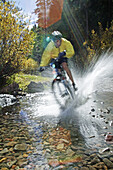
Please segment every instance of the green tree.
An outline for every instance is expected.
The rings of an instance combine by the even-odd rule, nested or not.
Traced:
[[[34,40],[34,44],[33,48],[32,53],[29,57],[33,58],[33,59],[39,63],[40,63],[42,53],[44,49],[43,42],[44,36],[45,38],[44,30],[42,28],[38,27],[37,28],[35,24],[33,28],[32,27],[32,31],[33,31],[35,36]]]

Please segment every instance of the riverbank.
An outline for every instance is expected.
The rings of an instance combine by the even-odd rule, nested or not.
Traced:
[[[49,77],[43,77],[42,74],[38,75],[33,75],[29,74],[19,73],[20,74],[16,74],[15,77],[15,81],[18,85],[19,83],[19,88],[23,90],[23,91],[27,91],[27,88],[31,81],[37,83],[42,82],[40,83],[44,83],[49,81],[52,79]]]
[[[15,77],[12,83],[8,85],[3,85],[5,86],[0,89],[0,94],[10,94],[15,96],[18,95],[23,95],[25,94],[23,93],[28,91],[28,87],[32,81],[33,82],[39,84],[41,83],[46,85],[47,83],[51,81],[51,78],[49,77],[45,77],[40,74],[41,75],[33,75],[29,74],[19,73],[20,74],[15,74]],[[41,86],[38,87],[41,88]]]

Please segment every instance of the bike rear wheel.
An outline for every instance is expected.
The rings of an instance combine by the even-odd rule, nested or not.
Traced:
[[[74,98],[74,94],[71,88],[67,82],[66,81],[62,82],[62,81],[58,79],[59,80],[55,79],[57,80],[53,80],[52,85],[52,90],[54,94],[56,101],[62,106],[66,106],[70,103],[71,103]]]

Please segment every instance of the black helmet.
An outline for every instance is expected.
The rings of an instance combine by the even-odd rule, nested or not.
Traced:
[[[52,35],[51,39],[54,40],[52,41],[59,40],[62,38],[62,34],[58,31],[54,31],[53,33],[52,31],[51,37]]]

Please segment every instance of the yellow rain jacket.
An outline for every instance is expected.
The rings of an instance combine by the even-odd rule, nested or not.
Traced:
[[[41,67],[46,66],[50,63],[51,59],[56,58],[57,58],[59,53],[64,51],[65,49],[66,51],[66,55],[63,57],[71,58],[74,54],[75,53],[72,45],[70,42],[71,41],[65,40],[67,39],[62,38],[61,44],[59,48],[56,48],[53,41],[50,42],[47,46],[42,56],[40,67],[41,65]]]

